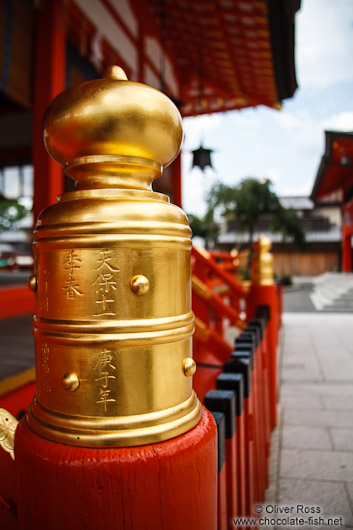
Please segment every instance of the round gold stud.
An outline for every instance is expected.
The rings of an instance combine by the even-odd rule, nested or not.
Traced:
[[[149,291],[150,285],[149,279],[142,275],[136,275],[131,279],[130,283],[130,287],[133,293],[140,296],[145,294]]]
[[[67,373],[63,376],[62,383],[66,391],[67,390],[73,392],[77,390],[78,389],[80,385],[80,381],[78,376],[74,373]]]
[[[183,360],[183,369],[185,376],[189,377],[194,375],[196,371],[196,363],[192,358],[188,357]]]
[[[32,275],[28,280],[27,284],[29,289],[34,292],[36,291],[37,285],[37,279],[35,275]]]

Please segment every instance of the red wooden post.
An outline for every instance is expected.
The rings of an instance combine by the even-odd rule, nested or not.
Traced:
[[[42,210],[51,204],[55,204],[57,196],[63,192],[63,175],[62,168],[51,159],[47,153],[41,140],[42,134],[42,124],[45,111],[52,99],[65,88],[66,64],[66,25],[65,2],[61,0],[40,2],[37,13],[36,50],[35,57],[33,130],[34,199],[33,212],[35,221]]]
[[[173,203],[180,207],[182,207],[182,202],[181,179],[181,152],[174,161],[171,170],[172,168],[173,176]]]
[[[252,515],[255,500],[256,490],[255,460],[254,457],[255,453],[254,442],[254,423],[253,419],[254,409],[253,397],[251,385],[251,371],[250,360],[246,359],[237,359],[233,358],[224,364],[224,371],[227,373],[241,373],[244,378],[244,416],[245,430],[244,457],[246,473],[246,515]]]
[[[254,318],[249,321],[249,328],[257,328],[260,333],[261,357],[262,370],[261,375],[262,392],[261,397],[263,413],[264,431],[265,453],[265,458],[268,459],[270,454],[270,439],[271,435],[270,420],[269,397],[268,382],[268,358],[267,345],[266,324],[264,319],[260,318]],[[266,486],[267,488],[268,476],[268,463],[266,460],[266,466],[265,470],[266,476]]]
[[[234,527],[233,519],[239,514],[238,502],[237,479],[237,452],[235,414],[236,409],[235,402],[236,397],[234,390],[210,390],[205,397],[205,405],[213,412],[223,412],[225,415],[225,451],[226,457],[227,505],[227,526],[228,530],[232,530]]]
[[[227,495],[226,468],[225,441],[225,414],[221,412],[213,412],[212,414],[215,420],[217,426],[218,442],[218,487],[217,526],[217,530],[228,530],[227,521]]]
[[[16,474],[15,463],[9,453],[0,448],[0,468],[1,472],[0,489],[0,527],[4,530],[18,530],[18,526],[16,510],[17,502],[17,495]]]
[[[352,251],[351,240],[353,235],[351,231],[349,231],[344,227],[343,226],[342,237],[342,271],[345,272],[350,272],[353,270],[352,261]]]
[[[277,354],[278,334],[277,311],[278,313],[276,287],[273,277],[273,256],[269,251],[271,247],[271,241],[264,236],[260,236],[259,241],[253,245],[255,252],[252,262],[251,272],[252,280],[247,302],[248,302],[247,309],[249,319],[254,317],[259,306],[265,306],[268,308],[269,316],[267,324],[268,334],[267,332],[268,342],[267,347],[269,364],[268,369],[268,375],[269,377],[268,386],[270,398],[270,410],[271,428],[273,429],[277,423]]]
[[[256,501],[261,502],[264,497],[265,484],[266,480],[265,475],[266,464],[265,435],[265,419],[263,403],[262,365],[262,353],[256,341],[246,342],[239,342],[242,340],[249,340],[248,336],[253,339],[255,338],[253,334],[249,332],[247,327],[246,331],[239,336],[236,341],[236,349],[231,358],[247,358],[251,360],[252,364],[252,382],[254,405],[254,437],[256,453],[256,459],[255,464],[257,479],[257,492]]]
[[[271,285],[252,285],[250,291],[248,301],[248,313],[250,317],[254,317],[256,313],[256,310],[259,305],[265,305],[269,307],[270,313],[270,317],[267,326],[267,337],[268,359],[269,363],[268,370],[268,386],[270,401],[270,416],[271,430],[277,425],[277,349],[278,337],[277,316],[277,307],[276,284]]]
[[[217,448],[215,423],[210,413],[204,409],[201,421],[195,428],[183,435],[168,441],[139,447],[98,449],[66,446],[43,439],[29,429],[25,418],[21,421],[16,431],[15,448],[15,459],[18,481],[18,513],[19,529],[54,530],[75,530],[82,528],[89,530],[159,530],[166,529],[181,530],[190,529],[215,530],[217,522]]]
[[[195,358],[197,365],[197,370],[194,376],[193,384],[196,392],[201,402],[203,402],[204,398],[208,391],[214,389],[217,377],[221,374],[223,368],[217,359],[210,352],[200,358],[204,360],[199,362],[197,356],[193,358]]]
[[[217,378],[216,384],[217,389],[230,390],[235,391],[236,401],[235,411],[236,417],[236,426],[235,430],[236,434],[236,445],[237,449],[236,462],[236,475],[235,479],[237,484],[238,500],[238,516],[246,516],[246,502],[247,480],[245,462],[245,423],[243,411],[244,391],[244,378],[242,373],[222,373]]]
[[[257,363],[255,359],[255,349],[253,344],[244,344],[239,346],[240,349],[242,345],[244,349],[238,350],[238,344],[236,344],[236,349],[233,353],[231,359],[237,360],[247,360],[251,368],[251,394],[248,399],[251,403],[252,413],[251,427],[253,444],[252,443],[253,461],[253,475],[251,479],[254,485],[254,502],[258,502],[262,501],[260,492],[261,488],[262,465],[261,456],[261,419],[259,412],[259,391],[258,370]]]

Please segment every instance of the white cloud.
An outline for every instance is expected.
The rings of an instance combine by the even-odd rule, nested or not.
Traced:
[[[182,204],[183,210],[187,213],[192,213],[202,217],[206,212],[206,195],[212,185],[217,179],[213,170],[207,167],[203,173],[198,167],[191,170],[192,156],[188,151],[183,151],[182,162]]]
[[[264,177],[270,179],[272,183],[276,183],[279,181],[280,177],[280,171],[277,169],[273,168],[269,168],[269,169],[264,171],[263,174]]]
[[[185,118],[183,122],[184,129],[185,133],[185,139],[184,146],[189,148],[197,146],[203,143],[204,147],[208,147],[204,141],[204,133],[218,128],[221,126],[222,118],[222,114],[213,114],[211,115],[204,115],[196,117]]]
[[[301,8],[296,17],[296,54],[297,76],[300,84],[307,86],[322,87],[341,82],[353,80],[352,58],[353,54],[353,2],[349,0],[303,0]]]
[[[334,115],[327,119],[322,122],[323,129],[328,130],[332,130],[349,132],[353,131],[353,111],[349,112],[342,112],[338,114]]]
[[[287,110],[282,110],[274,115],[274,119],[279,125],[285,129],[289,130],[293,130],[298,129],[301,125],[303,121],[303,116],[300,117],[299,113],[294,114],[294,113],[286,111]]]
[[[309,196],[311,193],[313,185],[313,183],[312,179],[310,179],[299,185],[298,184],[294,184],[290,186],[285,186],[281,188],[279,194],[282,196]]]

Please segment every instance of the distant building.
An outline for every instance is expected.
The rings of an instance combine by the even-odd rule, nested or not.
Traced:
[[[342,269],[345,273],[353,271],[353,159],[353,132],[325,131],[325,152],[321,160],[312,192],[311,197],[317,204],[333,202],[338,199],[341,210],[342,222]]]
[[[274,269],[276,274],[287,275],[315,275],[325,272],[339,269],[340,265],[341,233],[341,223],[340,206],[338,202],[321,202],[316,204],[308,197],[281,197],[280,201],[283,207],[292,208],[297,212],[306,236],[307,247],[305,251],[298,250],[290,238],[283,239],[282,234],[273,232],[270,215],[263,215],[256,228],[254,236],[255,241],[262,233],[273,241]],[[218,237],[218,247],[227,250],[244,248],[249,246],[249,234],[238,229],[236,221],[231,221],[226,224],[224,231]]]

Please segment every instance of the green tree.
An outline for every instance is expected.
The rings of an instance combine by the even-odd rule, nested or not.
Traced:
[[[27,215],[28,211],[26,207],[20,204],[17,200],[5,198],[3,195],[0,195],[0,232],[16,228],[17,223]]]
[[[210,247],[214,243],[219,232],[219,225],[215,222],[213,212],[210,208],[202,218],[194,214],[188,214],[189,222],[194,236],[198,236],[205,239],[205,245],[206,249]]]
[[[286,208],[281,207],[276,213],[273,217],[272,221],[273,231],[282,234],[282,239],[284,243],[288,238],[293,240],[295,245],[302,250],[305,248],[306,242],[305,238],[305,234],[300,223],[299,217],[293,208],[284,209]]]
[[[272,221],[272,227],[274,231],[282,233],[283,241],[290,237],[298,247],[303,248],[305,244],[305,235],[300,223],[299,217],[293,209],[290,210],[283,208],[276,194],[271,190],[271,181],[267,179],[263,181],[253,178],[246,178],[236,187],[227,186],[221,183],[216,183],[212,188],[207,196],[208,210],[214,215],[215,210],[217,210],[230,221],[235,220],[240,230],[248,233],[250,247],[252,244],[256,227],[262,215],[269,214]]]

